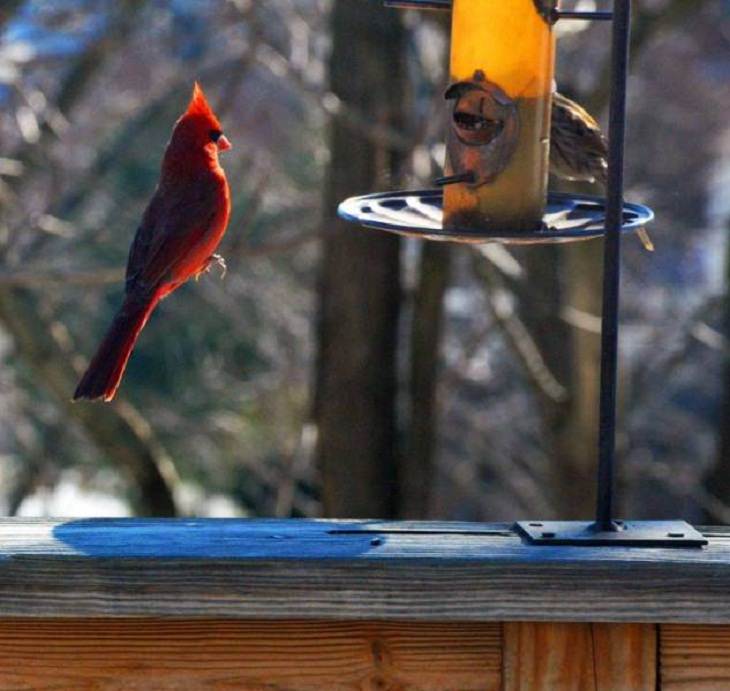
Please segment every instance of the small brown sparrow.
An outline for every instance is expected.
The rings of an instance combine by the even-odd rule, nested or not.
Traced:
[[[551,173],[563,179],[600,183],[605,189],[607,179],[607,161],[608,153],[607,142],[597,122],[581,105],[555,91],[552,95],[552,105],[549,160]],[[646,250],[653,251],[654,245],[645,229],[641,228],[636,232]]]

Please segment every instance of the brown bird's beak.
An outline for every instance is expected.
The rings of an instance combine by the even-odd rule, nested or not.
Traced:
[[[225,135],[221,135],[216,142],[218,151],[223,152],[229,150],[232,146],[230,142]]]

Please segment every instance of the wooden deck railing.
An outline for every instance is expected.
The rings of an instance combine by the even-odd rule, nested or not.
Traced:
[[[173,520],[0,521],[0,689],[315,689],[544,690],[609,691],[730,689],[730,529],[705,529],[710,544],[703,549],[535,547],[524,544],[509,525],[354,521],[221,520]]]

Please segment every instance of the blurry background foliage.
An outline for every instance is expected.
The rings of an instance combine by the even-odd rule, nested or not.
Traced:
[[[383,9],[377,0],[2,0],[0,15],[0,513],[28,515],[345,515],[480,520],[589,515],[592,508],[600,302],[600,241],[566,247],[468,248],[405,241],[348,226],[335,218],[336,201],[347,195],[400,187],[427,187],[441,171],[445,115],[442,93],[448,81],[448,16]],[[726,240],[730,213],[730,0],[643,0],[635,3],[627,148],[627,197],[655,208],[655,254],[647,254],[633,237],[624,242],[621,419],[621,515],[730,522],[730,273]],[[233,218],[220,250],[229,263],[224,281],[214,271],[163,302],[142,335],[117,401],[109,406],[69,403],[75,382],[120,300],[125,256],[145,203],[152,194],[171,125],[185,106],[195,78],[202,82],[235,148],[223,157],[233,194]],[[566,21],[559,25],[558,85],[605,121],[609,26]],[[564,6],[607,9],[608,2],[580,1]]]

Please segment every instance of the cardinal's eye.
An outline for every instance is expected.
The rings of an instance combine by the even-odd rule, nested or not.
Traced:
[[[212,142],[217,142],[218,140],[222,135],[222,131],[215,129],[211,130],[210,129],[209,136]]]

